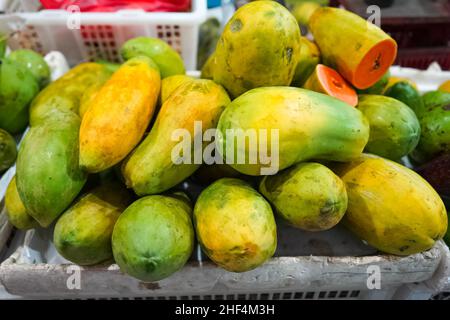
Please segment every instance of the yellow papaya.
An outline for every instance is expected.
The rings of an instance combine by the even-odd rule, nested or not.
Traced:
[[[214,63],[215,65],[214,57],[214,53],[210,55],[203,66],[201,70],[201,78],[204,79],[211,79],[211,81],[214,77]]]
[[[348,196],[348,207],[343,222],[351,231],[377,249],[384,252],[397,255],[409,255],[430,249],[436,241],[443,238],[447,229],[447,213],[443,202],[435,190],[421,177],[413,171],[395,162],[371,155],[362,155],[360,158],[348,163],[337,165],[335,171],[345,183]]]
[[[7,188],[5,196],[5,204],[7,217],[11,224],[17,228],[22,230],[31,229],[39,226],[39,223],[31,217],[28,212],[20,198],[19,194],[17,190],[16,181],[15,175],[10,182]]]
[[[161,83],[160,103],[163,104],[168,98],[176,88],[185,83],[192,80],[194,78],[184,75],[173,75],[175,76],[170,76],[162,80]]]
[[[79,115],[82,119],[87,110],[89,105],[93,100],[104,84],[104,83],[98,83],[92,85],[86,89],[81,98],[80,102],[79,111]],[[109,79],[105,79],[105,83],[108,80]]]
[[[157,67],[150,58],[141,56],[130,59],[120,67],[93,98],[82,120],[80,131],[80,166],[89,172],[100,172],[115,165],[126,157],[141,140],[153,115],[160,90],[161,82],[159,71]]]

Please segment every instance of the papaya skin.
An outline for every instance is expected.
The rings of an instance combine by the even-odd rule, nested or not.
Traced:
[[[245,130],[267,130],[267,154],[272,155],[271,130],[278,130],[279,141],[278,145],[279,153],[278,169],[282,170],[294,164],[312,159],[317,159],[339,161],[347,161],[358,157],[362,152],[369,138],[369,125],[366,119],[360,111],[337,99],[326,95],[304,89],[288,87],[267,87],[250,90],[230,103],[221,116],[218,126],[218,149],[224,158],[229,154],[234,154],[233,163],[226,162],[236,170],[244,174],[256,176],[263,174],[261,168],[269,168],[272,164],[263,164],[259,158],[256,164],[251,164],[248,160],[255,150],[248,148],[242,149],[234,143],[234,139],[227,139],[227,132],[238,134],[240,129]],[[237,163],[239,158],[246,159],[244,164]],[[258,135],[256,141],[259,146]]]
[[[214,53],[212,53],[208,58],[203,66],[201,70],[201,78],[204,79],[208,79],[213,80],[214,76],[214,68],[215,62]]]
[[[156,195],[144,197],[136,201],[127,208],[119,218],[114,228],[112,239],[112,244],[114,259],[122,271],[142,281],[151,282],[162,280],[181,269],[191,256],[194,246],[194,232],[191,219],[192,208],[185,199],[180,199],[176,196],[165,196]]]
[[[33,101],[30,107],[30,125],[34,126],[46,120],[49,113],[55,109],[66,112],[69,111],[79,115],[80,100],[87,88],[97,83],[103,83],[111,76],[112,72],[106,66],[96,63],[82,63],[70,70],[60,78],[50,84],[39,93]]]
[[[349,163],[341,164],[336,167],[335,171],[345,183],[348,196],[348,208],[343,221],[345,226],[351,231],[377,249],[384,252],[397,255],[410,255],[430,249],[436,241],[443,238],[447,229],[447,213],[443,202],[434,189],[421,177],[413,171],[395,162],[371,155],[364,155],[358,159]]]
[[[317,45],[313,42],[302,36],[300,44],[301,46],[300,52],[300,56],[291,85],[297,87],[302,87],[316,67],[320,62],[320,53]]]
[[[50,69],[48,65],[42,56],[38,53],[31,50],[26,49],[14,50],[8,57],[8,60],[14,61],[15,63],[20,65],[29,70],[38,83],[40,88],[45,87],[49,83],[51,74],[50,73]]]
[[[12,166],[16,160],[17,156],[17,149],[16,142],[12,136],[6,131],[0,128],[0,173]]]
[[[85,90],[80,101],[79,114],[80,118],[82,119],[92,101],[93,101],[100,90],[106,82],[109,79],[103,79],[106,81],[102,83],[97,83],[92,85]]]
[[[286,8],[274,1],[261,0],[248,3],[237,10],[226,25],[217,45],[214,55],[214,81],[224,86],[233,99],[249,90],[257,87],[272,86],[288,86],[292,81],[300,56],[300,32],[299,27],[294,17]]]
[[[162,79],[161,84],[160,103],[163,104],[176,89],[181,85],[192,80],[193,80],[193,78],[185,75],[175,75]]]
[[[395,41],[379,28],[355,14],[346,10],[342,9],[327,7],[321,7],[316,10],[311,17],[309,23],[309,28],[313,35],[322,55],[322,59],[324,64],[336,70],[348,81],[354,86],[359,89],[365,89],[375,84],[385,74],[396,58],[397,52],[397,45]]]
[[[19,196],[16,185],[16,180],[15,175],[10,182],[7,188],[5,196],[5,205],[7,210],[6,212],[9,221],[12,225],[18,229],[22,230],[26,230],[38,227],[39,226],[38,222],[31,217],[28,213]]]
[[[347,195],[344,183],[328,168],[318,163],[302,163],[284,170],[276,175],[264,177],[260,184],[259,190],[274,206],[277,212],[282,218],[295,227],[308,231],[322,231],[327,230],[333,227],[341,220],[345,213],[347,208]]]
[[[55,226],[54,235],[54,243],[57,250],[63,257],[79,265],[93,265],[108,260],[112,259],[111,238],[114,226],[120,215],[131,202],[132,198],[124,186],[116,182],[108,182],[96,188],[83,196],[63,214],[58,220]]]
[[[173,131],[179,129],[185,129],[190,133],[192,150],[193,150],[194,122],[201,121],[203,133],[210,128],[215,128],[222,112],[230,101],[228,95],[222,87],[210,80],[196,79],[183,84],[174,91],[164,103],[149,134],[145,139],[122,164],[122,173],[126,181],[127,186],[133,189],[138,195],[157,194],[167,190],[181,182],[194,173],[200,165],[191,160],[191,164],[175,164],[172,160],[173,149],[181,142],[172,140]],[[190,154],[193,158],[194,151]]]
[[[256,191],[243,181],[238,179],[223,178],[210,185],[200,195],[195,205],[194,212],[194,224],[199,243],[208,257],[221,267],[232,272],[245,272],[256,268],[273,256],[277,245],[276,225],[270,204]]]
[[[115,165],[125,158],[141,140],[154,113],[161,85],[159,70],[151,59],[142,56],[130,59],[118,69],[99,91],[91,101],[83,117],[80,130],[80,166],[89,172],[93,173],[102,171]]]

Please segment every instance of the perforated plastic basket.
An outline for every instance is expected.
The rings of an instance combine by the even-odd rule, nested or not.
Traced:
[[[126,40],[139,36],[146,36],[157,37],[167,42],[182,55],[187,70],[194,70],[196,66],[198,35],[198,27],[206,18],[206,0],[192,0],[192,12],[172,12],[166,13],[146,12],[138,10],[126,10],[110,13],[74,13],[63,10],[44,10],[38,11],[40,5],[38,0],[6,0],[6,12],[12,14],[0,17],[0,25],[3,21],[3,29],[8,29],[12,34],[9,44],[12,49],[19,48],[29,48],[45,54],[54,50],[62,52],[72,66],[82,61],[101,59],[116,61],[120,60],[119,49]]]

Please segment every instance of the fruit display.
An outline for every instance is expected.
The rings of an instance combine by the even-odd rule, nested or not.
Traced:
[[[8,186],[5,199],[9,220],[16,228],[24,230],[41,227],[53,230],[53,243],[59,255],[75,264],[86,266],[115,262],[122,272],[143,282],[156,282],[171,276],[183,268],[192,256],[197,243],[207,257],[225,272],[246,272],[262,266],[274,256],[283,232],[278,223],[289,224],[301,243],[304,233],[327,231],[339,224],[380,253],[404,256],[427,251],[447,234],[448,216],[442,197],[449,197],[450,99],[445,87],[423,95],[407,80],[394,80],[389,70],[396,57],[397,43],[378,27],[343,9],[312,5],[304,15],[297,11],[297,18],[307,25],[314,37],[313,41],[301,36],[298,22],[290,11],[275,1],[262,0],[248,3],[237,10],[225,26],[212,55],[206,60],[199,78],[187,73],[180,54],[162,40],[149,37],[139,37],[125,41],[119,53],[124,60],[119,64],[104,61],[79,63],[55,81],[49,83],[47,70],[35,54],[19,51],[0,65],[0,95],[12,98],[0,101],[0,128],[3,119],[11,127],[29,125],[18,151],[15,176]],[[3,171],[15,162],[16,143],[0,130],[0,152]],[[407,158],[413,160],[415,167],[410,169],[400,163]],[[4,76],[14,80],[3,85]]]

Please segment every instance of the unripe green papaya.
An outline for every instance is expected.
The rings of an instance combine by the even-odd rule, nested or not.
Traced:
[[[192,208],[187,201],[179,196],[165,196],[155,195],[145,197],[136,201],[127,208],[119,218],[114,228],[112,238],[112,247],[115,261],[122,271],[142,281],[152,282],[161,280],[181,269],[191,256],[194,246],[194,232],[191,219]]]
[[[214,75],[214,81],[224,86],[230,94],[234,98],[253,88],[268,86],[288,86],[292,81],[300,56],[300,29],[293,15],[282,5],[274,1],[261,0],[248,3],[237,10],[226,25],[217,45],[215,53]]]
[[[12,136],[6,131],[0,128],[0,172],[4,171],[12,166],[16,160],[17,155],[17,151],[16,142]]]
[[[242,180],[229,178],[223,178],[213,183],[201,193],[195,205],[194,212],[194,224],[198,240],[203,250],[209,258],[221,267],[231,272],[242,272],[251,270],[259,266],[273,256],[277,245],[277,237],[275,220],[269,203],[255,190]]]
[[[46,227],[52,223],[72,202],[85,184],[87,176],[80,168],[78,163],[79,153],[78,136],[80,125],[80,117],[72,112],[63,112],[59,110],[49,111],[46,121],[30,128],[20,147],[17,162],[17,187],[21,198],[30,215],[39,222],[41,226]]]
[[[7,59],[13,61],[16,63],[29,70],[34,77],[38,83],[40,88],[45,87],[49,83],[51,74],[50,73],[50,69],[48,65],[42,56],[38,53],[34,51],[26,49],[22,49],[11,52]]]
[[[338,161],[347,161],[360,155],[368,141],[369,135],[369,125],[367,120],[360,111],[344,102],[323,94],[299,88],[285,87],[267,87],[250,90],[230,103],[222,114],[219,121],[217,145],[219,151],[230,165],[239,172],[250,175],[260,175],[273,174],[294,164],[312,159],[318,159]],[[268,159],[262,156],[258,149],[261,144],[265,147]],[[249,142],[245,145],[239,142],[246,136]]]
[[[284,170],[276,175],[264,177],[260,184],[259,190],[274,206],[278,214],[290,224],[298,228],[309,231],[320,231],[327,230],[333,227],[341,220],[345,213],[347,208],[347,195],[344,183],[329,169],[323,165],[318,163],[301,163]]]
[[[25,230],[34,228],[39,226],[38,222],[31,217],[27,211],[21,200],[17,190],[16,181],[15,175],[10,182],[6,191],[5,198],[5,202],[6,212],[9,221],[12,225],[21,230]]]
[[[114,226],[120,215],[131,202],[131,196],[125,187],[117,182],[109,182],[100,186],[83,196],[62,215],[58,220],[55,226],[53,242],[58,252],[65,258],[79,265],[93,265],[112,258],[111,238]]]
[[[393,98],[398,100],[402,102],[411,108],[418,116],[424,112],[424,104],[422,98],[419,93],[417,89],[410,83],[406,81],[399,81],[388,88],[384,94],[385,95]]]

